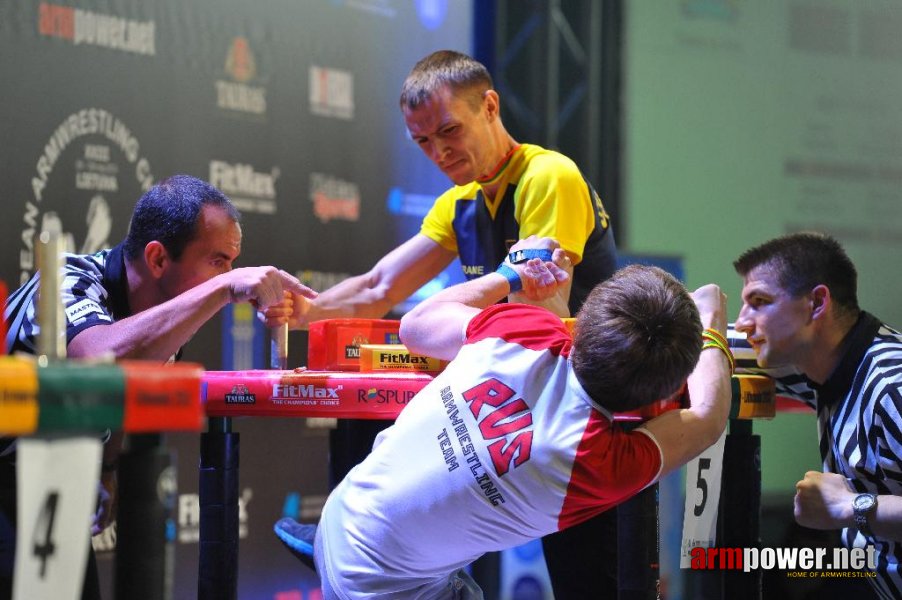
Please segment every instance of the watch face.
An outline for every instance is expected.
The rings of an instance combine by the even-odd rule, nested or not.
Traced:
[[[860,511],[862,512],[870,510],[874,506],[875,502],[874,496],[870,494],[858,494],[853,501],[853,507],[856,511]]]
[[[527,259],[526,254],[521,250],[510,253],[508,258],[512,264],[518,264],[526,261]]]

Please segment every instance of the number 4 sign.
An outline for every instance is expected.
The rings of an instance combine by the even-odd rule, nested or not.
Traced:
[[[16,553],[13,600],[52,598],[56,600],[77,600],[81,595],[90,537],[91,516],[96,506],[102,441],[95,437],[72,437],[56,439],[22,438],[17,442],[17,502],[18,508]]]
[[[691,564],[691,549],[697,547],[713,547],[715,543],[716,526],[720,493],[724,446],[726,433],[726,429],[716,443],[707,449],[695,459],[687,463],[686,476],[686,502],[684,514],[683,536],[680,555],[680,568],[689,568]]]

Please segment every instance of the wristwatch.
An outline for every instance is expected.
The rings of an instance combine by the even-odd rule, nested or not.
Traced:
[[[550,261],[552,257],[552,251],[544,249],[524,249],[509,253],[506,260],[512,264],[519,264],[533,258],[539,258],[544,261]],[[495,270],[509,281],[511,294],[522,290],[522,281],[518,273],[504,262]]]
[[[855,496],[853,500],[852,504],[856,526],[860,532],[867,536],[873,535],[869,526],[868,519],[869,515],[875,512],[877,505],[877,495],[869,493],[862,493]]]

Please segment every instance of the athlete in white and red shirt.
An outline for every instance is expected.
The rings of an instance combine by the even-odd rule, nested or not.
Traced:
[[[714,442],[722,431],[730,405],[728,362],[718,353],[704,353],[689,381],[692,407],[665,415],[629,432],[611,421],[611,413],[586,391],[571,356],[573,341],[559,318],[542,308],[517,304],[491,305],[509,293],[509,280],[499,274],[491,274],[438,293],[403,319],[401,337],[412,351],[455,360],[410,402],[393,426],[379,435],[369,457],[349,473],[327,500],[317,534],[316,557],[325,599],[389,598],[424,599],[481,597],[477,589],[466,595],[460,569],[484,553],[511,547],[581,522],[629,498]],[[554,264],[534,260],[513,267],[534,293],[546,293],[561,277]],[[709,286],[695,293],[705,327],[725,328],[725,304],[717,287]],[[661,271],[639,266],[622,277],[668,277]],[[699,339],[675,388],[682,384],[698,357]],[[687,330],[697,336],[701,331],[695,311]],[[526,244],[550,243],[530,238]],[[693,306],[683,289],[684,303]]]

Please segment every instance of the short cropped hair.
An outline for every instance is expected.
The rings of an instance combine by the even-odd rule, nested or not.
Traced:
[[[233,221],[240,222],[240,213],[223,193],[209,183],[188,175],[175,175],[155,185],[140,198],[133,212],[124,247],[126,259],[133,260],[139,256],[150,241],[160,241],[174,261],[179,259],[188,243],[198,236],[197,225],[203,207],[208,205],[218,207],[225,211]]]
[[[684,286],[671,275],[657,267],[632,265],[618,271],[609,279],[596,286],[589,294],[577,315],[571,357],[576,376],[587,393],[604,408],[612,412],[630,411],[671,396],[679,390],[696,365],[702,348],[702,327],[697,307]]]
[[[767,268],[776,277],[778,285],[793,297],[797,298],[809,292],[818,285],[824,285],[829,288],[838,316],[858,315],[859,309],[857,295],[857,272],[853,263],[837,240],[825,234],[817,232],[799,232],[772,239],[744,252],[733,264],[738,274],[744,278],[753,270],[759,267]]]
[[[465,54],[449,50],[441,50],[433,53],[420,60],[413,68],[402,85],[400,104],[402,108],[414,109],[421,105],[442,88],[446,86],[455,92],[472,92],[470,99],[475,108],[481,100],[483,93],[493,87],[493,82],[490,74],[484,65]]]

